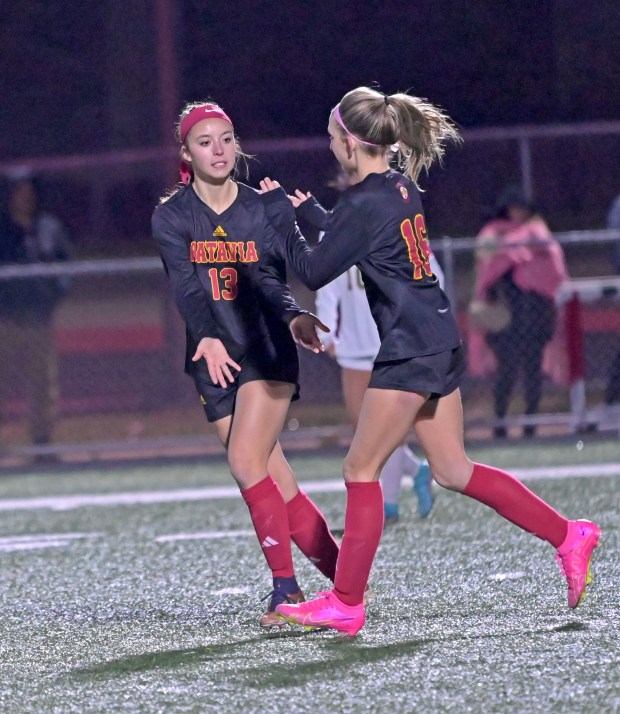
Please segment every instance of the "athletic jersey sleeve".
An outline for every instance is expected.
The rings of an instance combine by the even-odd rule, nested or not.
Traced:
[[[176,304],[191,336],[197,342],[206,337],[222,339],[223,337],[210,310],[210,303],[188,255],[188,247],[180,229],[156,209],[152,219],[152,233],[157,244],[165,271],[170,279]]]
[[[288,285],[285,281],[286,267],[284,256],[279,249],[279,240],[274,228],[266,218],[263,249],[258,271],[259,293],[267,309],[288,325],[295,316],[308,312],[301,309],[296,302]]]
[[[296,214],[305,220],[311,225],[320,230],[323,231],[328,220],[329,212],[323,208],[314,196],[311,197],[302,202],[296,209]]]
[[[353,266],[369,253],[370,240],[361,210],[345,197],[341,198],[333,211],[329,212],[325,227],[323,239],[316,247],[311,247],[301,233],[295,219],[295,212],[283,189],[279,188],[263,195],[268,217],[278,232],[286,238],[286,250],[289,261],[304,284],[311,290],[317,290]]]

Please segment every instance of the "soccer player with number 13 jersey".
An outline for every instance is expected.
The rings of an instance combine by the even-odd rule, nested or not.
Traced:
[[[295,577],[291,551],[291,539],[328,579],[334,580],[338,548],[320,511],[299,487],[277,441],[291,400],[297,397],[299,367],[295,341],[316,352],[323,350],[315,328],[328,329],[296,304],[285,281],[285,260],[274,231],[267,219],[259,192],[233,179],[236,162],[244,158],[234,134],[232,121],[220,106],[202,102],[187,105],[180,116],[177,137],[180,145],[182,186],[162,200],[152,216],[153,233],[180,312],[186,324],[186,371],[193,379],[207,417],[227,450],[231,472],[241,490],[274,581],[267,608],[259,623],[265,628],[283,624],[275,612],[277,604],[304,600]]]

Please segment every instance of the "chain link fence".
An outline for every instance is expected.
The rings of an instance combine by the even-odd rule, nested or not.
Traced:
[[[183,374],[184,331],[170,298],[168,285],[150,235],[150,216],[159,196],[175,181],[177,158],[173,146],[94,155],[35,159],[0,164],[0,175],[9,177],[33,171],[44,183],[47,202],[73,233],[77,260],[61,265],[0,266],[0,289],[21,284],[37,292],[37,281],[63,280],[68,288],[52,314],[44,318],[11,316],[0,308],[0,461],[60,456],[64,460],[143,454],[204,453],[205,449],[221,450],[197,402],[191,380]],[[469,351],[468,311],[474,280],[474,241],[472,237],[494,209],[497,196],[507,184],[519,183],[526,195],[536,201],[564,248],[571,280],[559,297],[557,348],[544,375],[538,413],[527,418],[522,369],[516,382],[505,421],[498,425],[494,408],[494,374],[468,374],[463,386],[467,438],[491,437],[498,426],[505,428],[509,437],[521,436],[524,426],[535,425],[539,437],[588,429],[619,429],[618,384],[620,365],[620,298],[611,255],[619,234],[590,228],[603,228],[607,210],[620,185],[620,122],[601,122],[584,125],[465,130],[465,144],[448,152],[444,169],[436,168],[424,180],[424,201],[433,249],[443,266],[449,295],[457,312],[465,344]],[[341,401],[339,369],[328,356],[301,352],[302,398],[292,406],[283,440],[290,445],[322,445],[346,441],[351,434]],[[338,197],[329,183],[336,169],[326,138],[241,142],[245,150],[257,156],[250,163],[250,185],[269,174],[287,186],[310,190],[329,207]],[[293,289],[302,307],[313,308],[314,297],[290,275]]]
[[[190,379],[183,374],[184,329],[172,303],[168,284],[158,257],[81,261],[58,265],[7,266],[0,268],[0,287],[20,285],[35,292],[38,282],[62,280],[69,288],[53,312],[0,315],[2,415],[0,437],[2,459],[61,456],[64,460],[149,453],[188,453],[216,447],[214,435],[203,415]],[[536,426],[538,435],[566,434],[582,429],[620,429],[620,278],[595,271],[599,261],[593,261],[587,272],[583,254],[602,255],[620,238],[620,232],[605,231],[556,235],[565,248],[571,274],[583,273],[564,286],[558,301],[559,336],[551,365],[544,374],[539,412],[528,418],[523,373],[518,376],[506,419],[499,425],[493,412],[494,375],[474,376],[471,369],[462,385],[467,438],[489,438],[499,426],[506,428],[509,436],[520,436],[522,427]],[[284,440],[289,446],[337,443],[350,434],[341,400],[339,369],[329,357],[301,351],[301,401],[292,405]],[[456,309],[466,347],[471,347],[467,313],[473,282],[473,239],[444,239],[433,246],[446,272],[447,288]],[[291,276],[292,288],[303,306],[312,308],[314,297]]]

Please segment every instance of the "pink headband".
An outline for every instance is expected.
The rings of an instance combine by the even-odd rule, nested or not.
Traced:
[[[216,105],[212,104],[206,104],[194,108],[181,120],[179,128],[180,141],[183,145],[190,130],[199,122],[205,119],[212,118],[224,119],[233,126],[232,122],[223,109]],[[181,161],[179,167],[181,181],[184,185],[189,183],[193,174],[193,169],[187,162]]]
[[[362,144],[377,147],[383,146],[382,145],[363,140],[359,138],[350,132],[345,125],[341,117],[339,109],[339,104],[333,109],[333,115],[338,123],[346,133],[358,142]]]
[[[211,118],[217,118],[222,119],[233,125],[231,120],[221,107],[213,104],[208,104],[196,107],[189,112],[182,120],[180,124],[180,137],[181,143],[185,143],[187,135],[193,126],[204,119]]]

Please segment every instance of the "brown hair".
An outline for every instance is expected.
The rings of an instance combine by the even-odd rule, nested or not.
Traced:
[[[399,168],[416,184],[422,168],[428,171],[435,160],[441,162],[447,141],[461,142],[462,139],[455,124],[441,109],[425,100],[406,93],[397,93],[389,96],[369,87],[359,87],[346,93],[338,105],[340,116],[347,130],[356,137],[377,146],[362,145],[364,151],[373,157],[389,150],[394,151]]]

